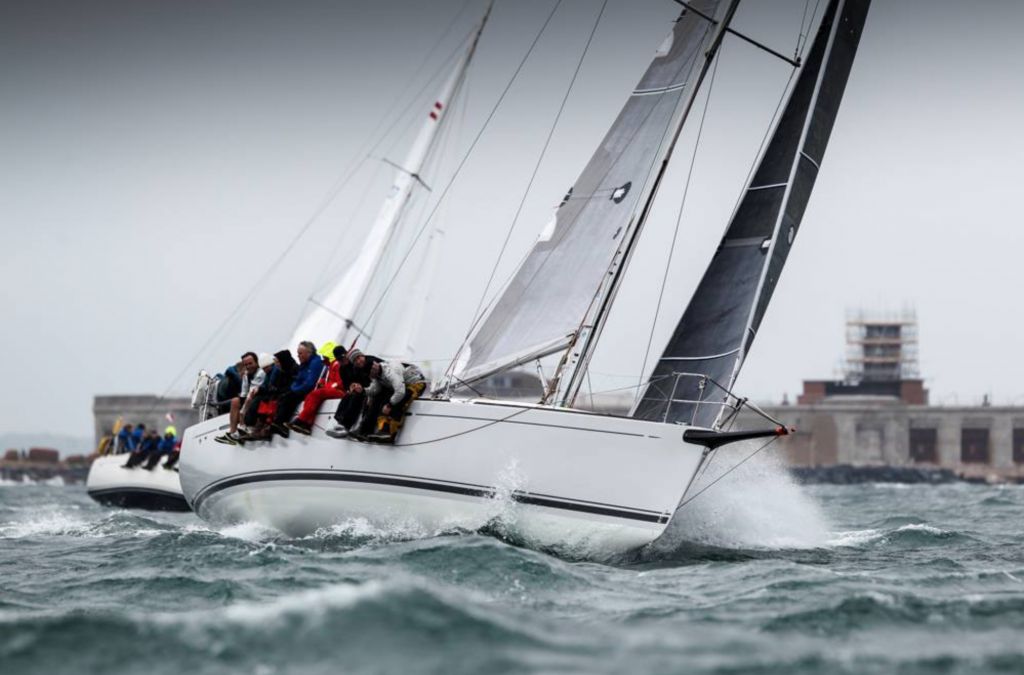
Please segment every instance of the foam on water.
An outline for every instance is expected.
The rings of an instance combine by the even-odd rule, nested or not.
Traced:
[[[289,617],[300,617],[308,621],[314,621],[330,611],[352,607],[363,601],[380,596],[385,590],[384,584],[378,581],[370,581],[360,584],[335,584],[284,595],[265,602],[250,601],[237,603],[211,611],[161,613],[152,617],[156,623],[176,625],[222,625],[226,623],[247,626],[255,626],[267,629],[274,627]]]
[[[77,515],[70,514],[63,510],[50,509],[43,513],[17,520],[11,520],[0,524],[0,539],[18,539],[46,535],[57,535],[80,534],[86,531],[92,524]]]
[[[19,480],[8,479],[0,477],[0,487],[31,486],[41,486],[62,487],[66,484],[62,476],[53,476],[46,479],[34,480],[27,475],[22,475]]]
[[[1008,491],[986,486],[916,486],[897,492],[865,486],[820,486],[804,490],[771,474],[775,466],[738,470],[688,505],[684,534],[731,550],[702,553],[696,545],[652,561],[576,562],[476,535],[401,542],[409,534],[354,519],[299,540],[248,523],[215,530],[188,514],[143,514],[100,508],[79,488],[0,489],[0,534],[27,538],[0,542],[4,592],[0,594],[0,659],[6,672],[109,675],[254,672],[321,673],[439,672],[452,673],[506,672],[657,673],[685,670],[694,673],[750,672],[816,675],[823,672],[992,673],[1024,672],[1019,635],[1024,626],[1024,538],[1015,524],[1024,505],[1024,490]],[[522,526],[529,506],[511,501],[511,490],[530,487],[517,478],[508,481],[495,505],[496,518]],[[828,551],[769,547],[813,542],[820,535]],[[708,472],[726,470],[736,458],[721,455]],[[818,503],[840,526],[832,530],[816,509]]]
[[[756,450],[760,442],[747,442],[718,450],[708,466],[690,488],[685,505],[677,512],[656,548],[671,549],[687,542],[726,548],[757,549],[803,549],[823,547],[829,545],[831,525],[816,502],[790,476],[781,457],[770,449],[760,452],[741,465],[741,461]]]
[[[233,539],[237,539],[252,543],[261,543],[281,536],[281,533],[260,523],[254,522],[245,522],[222,526],[213,530],[222,536]]]
[[[497,533],[507,536],[514,536],[517,532],[518,510],[518,504],[513,497],[516,491],[524,487],[527,479],[522,473],[516,460],[512,460],[499,473],[495,485],[495,492],[489,503],[487,511],[487,522]]]
[[[841,532],[836,532],[827,542],[828,547],[855,547],[862,546],[877,540],[885,536],[885,532],[875,529],[866,529]]]

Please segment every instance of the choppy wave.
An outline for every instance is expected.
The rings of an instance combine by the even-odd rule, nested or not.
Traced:
[[[689,501],[675,515],[669,529],[653,549],[666,553],[695,544],[721,548],[747,550],[820,548],[828,545],[832,527],[822,510],[792,478],[778,455],[758,454],[748,461],[743,462],[758,446],[747,443],[719,450],[707,468],[699,477],[689,491]]]
[[[861,486],[801,488],[792,484],[769,462],[733,472],[696,500],[669,546],[610,561],[534,550],[515,538],[515,505],[497,501],[490,530],[424,532],[401,522],[382,529],[356,519],[295,539],[252,523],[212,528],[189,514],[157,514],[100,508],[74,487],[0,492],[0,659],[4,672],[72,673],[147,673],[508,672],[880,673],[1021,672],[1024,650],[1017,646],[1024,623],[1024,535],[1014,526],[1024,505],[1024,493],[983,486],[914,486],[900,491]]]
[[[22,475],[20,479],[13,479],[0,477],[0,487],[13,487],[36,486],[59,487],[64,487],[66,483],[63,477],[58,475],[43,479],[33,479],[27,475]]]

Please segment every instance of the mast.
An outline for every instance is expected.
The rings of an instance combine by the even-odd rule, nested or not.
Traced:
[[[649,214],[677,143],[704,79],[714,59],[738,7],[739,0],[731,0],[717,25],[696,80],[690,87],[674,128],[671,140],[664,152],[656,175],[635,224],[616,252],[606,276],[609,282],[600,287],[595,297],[594,314],[585,318],[550,385],[549,394],[557,392],[564,372],[568,371],[571,375],[558,403],[563,406],[571,406],[582,384],[591,358],[629,263],[637,241]],[[706,15],[697,13],[705,20],[709,20]],[[583,345],[577,352],[576,345]]]
[[[798,230],[819,171],[859,43],[871,0],[831,0],[809,53],[748,184],[732,216],[722,240],[652,374],[632,416],[642,419],[710,426],[720,425],[734,384],[755,337]]]
[[[561,354],[565,363],[570,345],[584,345],[581,328],[592,326],[594,314],[607,295],[611,274],[623,261],[632,233],[639,221],[669,140],[712,44],[720,41],[719,25],[708,16],[725,16],[723,10],[728,4],[730,17],[738,0],[690,0],[681,13],[585,166],[522,262],[460,348],[456,362],[449,368],[448,380],[467,384],[550,355]]]
[[[296,327],[290,345],[302,340],[311,340],[317,343],[332,340],[346,345],[362,336],[365,328],[358,323],[358,315],[375,272],[403,216],[414,190],[423,183],[420,173],[435,144],[440,128],[447,118],[448,108],[461,87],[469,64],[474,54],[491,10],[490,5],[480,23],[468,40],[466,49],[440,91],[404,162],[396,167],[396,174],[388,195],[364,241],[356,259],[348,268],[341,280],[332,287],[323,302],[316,302],[317,307]]]

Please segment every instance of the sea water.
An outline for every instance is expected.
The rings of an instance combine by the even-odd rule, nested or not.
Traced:
[[[760,456],[732,471],[742,456],[720,456],[691,492],[703,490],[659,545],[623,557],[562,556],[521,546],[509,530],[515,505],[495,509],[498,525],[484,533],[427,533],[397,526],[384,532],[356,520],[295,540],[250,523],[213,529],[190,514],[158,514],[105,508],[91,502],[81,486],[0,484],[0,673],[264,673],[1024,673],[1024,488],[957,485],[796,486],[776,461]]]

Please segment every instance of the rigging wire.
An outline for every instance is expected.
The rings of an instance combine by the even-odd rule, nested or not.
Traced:
[[[560,120],[578,77],[608,3],[608,0],[604,0],[597,14],[592,27],[574,70],[536,162],[519,204],[507,231],[498,255],[473,314],[474,319],[472,323],[474,325],[486,298],[512,235],[521,215],[527,199],[531,191]],[[472,324],[466,337],[473,329]]]
[[[668,275],[675,249],[680,223],[691,181],[697,150],[696,144],[691,161],[677,218],[676,226],[662,283],[642,368],[640,374],[642,379],[648,363],[656,323],[659,317]],[[798,68],[793,68],[770,120],[746,179],[740,200],[745,192],[762,151],[770,135]],[[807,19],[807,11],[810,5],[810,0],[806,0],[793,58],[802,58],[806,44],[803,40],[812,25],[817,14],[820,0],[816,2],[808,24]],[[716,61],[697,135],[697,144],[699,144],[719,61]],[[720,50],[725,50],[723,44]]]
[[[799,70],[799,67],[793,67],[785,85],[782,89],[779,100],[766,128],[760,144],[749,169],[736,202],[737,206],[743,198],[760,158],[776,124],[794,79]],[[800,36],[798,36],[795,56],[801,60],[807,45],[805,40],[801,45],[801,37],[806,32],[803,26],[810,0],[807,0],[801,24]],[[666,268],[666,276],[663,280],[655,317],[655,323],[660,310],[665,281],[667,277],[668,270]],[[810,21],[807,25],[807,31],[813,24],[819,8],[820,0],[815,3],[815,9],[812,11]],[[680,207],[679,215],[681,216],[691,178],[688,175],[682,203]],[[641,371],[641,379],[646,369],[651,343],[649,339],[643,367]],[[676,237],[674,233],[672,246],[670,250],[669,265],[674,251]],[[654,328],[652,325],[651,338],[653,340]],[[728,392],[728,390],[715,383],[719,387]],[[704,118],[702,114],[701,125],[702,127]],[[707,99],[705,105],[705,115],[706,113]],[[691,163],[690,171],[694,170]],[[698,131],[698,140],[701,135]],[[676,233],[678,233],[678,220]]]
[[[820,4],[820,0],[816,0],[814,9],[811,13],[809,21],[805,22],[807,18],[807,11],[810,4],[810,0],[805,0],[805,5],[795,48],[794,55],[801,55],[806,46],[806,41],[810,34],[810,30],[814,23]]]
[[[751,453],[717,477],[692,496],[682,501],[676,509],[677,512],[689,504],[727,476],[765,449],[774,443],[780,437],[774,436],[764,443]],[[705,473],[702,471],[701,476]]]
[[[677,213],[676,221],[660,288],[654,316],[652,321],[640,375],[641,380],[646,371],[654,336],[675,251],[683,214],[686,205],[697,156],[699,151],[705,122],[714,87],[715,79],[724,48],[724,43],[719,48],[708,84],[707,91],[699,123],[681,200]]]
[[[290,253],[299,241],[352,179],[367,158],[385,139],[411,107],[411,103],[406,108],[372,145],[349,168],[331,187],[311,215],[303,224],[289,243],[261,277],[252,285],[247,293],[179,372],[173,378],[165,390],[155,401],[151,409],[155,409],[170,393],[181,378],[199,358],[218,338],[223,337],[228,329],[248,308],[258,293],[279,265]],[[393,106],[402,99],[415,82],[420,73],[457,23],[459,18],[473,0],[465,0],[442,35],[434,44],[422,60],[414,75],[410,78],[399,95],[395,97]],[[389,116],[385,115],[380,120],[374,130],[368,135],[372,139],[374,135]],[[421,96],[427,85],[424,85],[413,98],[413,103]],[[431,79],[436,78],[436,73]]]
[[[460,43],[444,60],[411,98],[405,107],[386,129],[377,137],[377,141],[368,147],[364,145],[365,151],[360,152],[361,156],[357,164],[349,174],[353,175],[368,161],[372,159],[375,152],[380,146],[404,119],[406,131],[417,118],[411,117],[406,120],[410,113],[418,109],[421,104],[420,100],[425,92],[451,64],[463,46]],[[326,272],[331,266],[331,259],[328,259],[318,285],[321,291]],[[349,233],[343,229],[339,235],[337,248]],[[384,116],[370,136],[370,138],[388,117]],[[318,291],[314,291],[313,296]]]
[[[556,0],[555,4],[499,97],[456,169],[453,175],[446,185],[436,203],[421,226],[401,261],[399,267],[403,266],[411,254],[415,246],[464,167],[474,150],[520,73],[561,4],[563,0]],[[394,284],[396,277],[393,275],[370,312],[369,317],[375,315]]]
[[[409,276],[411,270],[396,265],[398,243],[408,238],[409,223],[419,221],[426,213],[430,205],[428,192],[418,190],[411,193],[398,218],[397,225],[390,234],[384,248],[384,253],[378,264],[371,274],[369,289],[379,288],[385,271],[399,278]],[[455,135],[454,128],[464,118],[465,106],[455,104],[462,99],[466,84],[464,79],[454,98],[447,103],[448,111],[459,109],[464,114],[460,117],[443,117],[434,142],[419,172],[424,176],[440,175],[442,167],[447,159],[447,152],[452,144],[451,139]],[[382,312],[364,322],[360,322],[371,335],[377,335],[382,332],[377,328],[388,319],[387,312]],[[417,279],[423,272],[426,261],[425,250],[419,267],[412,276]],[[371,338],[362,348],[367,349],[374,343]],[[360,315],[357,307],[356,316]]]
[[[579,209],[572,220],[557,228],[549,244],[550,248],[557,248],[582,216],[585,209]],[[658,108],[654,105],[636,125],[628,138],[624,139],[623,146],[628,146],[633,142],[640,130]],[[647,168],[643,184],[639,187],[641,195],[654,177],[654,168],[657,161],[656,153]],[[691,70],[700,54],[696,51],[690,60],[682,63],[673,75],[673,82],[685,70]],[[548,261],[546,257],[536,268],[530,278],[524,282],[524,287],[531,286]],[[610,163],[605,172],[597,182],[600,186],[617,165],[618,158]],[[673,126],[670,122],[664,130],[658,146],[663,147]],[[468,334],[451,361],[452,365],[456,363],[469,338]],[[485,317],[486,313],[477,317],[470,328],[470,335]],[[529,249],[524,255],[520,265],[532,255],[533,249]],[[684,94],[684,90],[680,90],[674,105],[678,105]],[[597,193],[580,197],[573,196],[573,199],[592,199]],[[518,267],[504,284],[509,284],[515,277]],[[497,299],[497,295],[486,307],[487,311]],[[585,320],[592,304],[587,309],[581,321]],[[599,292],[594,295],[592,303],[598,300]]]
[[[377,141],[364,143],[364,149],[357,153],[355,162],[341,180],[329,191],[328,196],[285,251],[272,265],[272,270],[285,258],[290,250],[356,175],[366,162],[370,160],[375,152],[380,146],[419,103],[420,97],[454,58],[461,48],[460,44],[425,82],[399,114],[383,132],[377,135],[377,131],[381,128],[388,116],[383,116],[368,136],[369,140],[377,136]],[[414,77],[409,79],[402,92],[393,101],[391,108],[401,100],[411,87],[427,62],[426,57],[416,72]],[[455,17],[441,39],[430,50],[429,55],[433,53],[450,31],[459,16]],[[335,251],[348,233],[343,229],[339,234]],[[293,326],[297,327],[307,307],[303,306],[299,310],[299,315]],[[329,258],[321,275],[320,285],[331,263]],[[411,118],[406,124],[412,124]]]
[[[432,444],[472,434],[495,425],[506,422],[534,409],[531,407],[525,407],[517,410],[504,417],[494,419],[482,425],[444,436],[426,440],[408,443],[394,443],[388,447],[412,447]],[[314,424],[318,428],[325,428]]]

